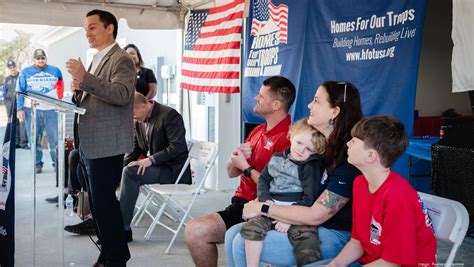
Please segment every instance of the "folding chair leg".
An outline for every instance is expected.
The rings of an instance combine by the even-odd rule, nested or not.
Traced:
[[[191,209],[192,208],[197,196],[197,194],[194,194],[192,201],[189,203],[188,207],[185,212],[177,228],[174,232],[174,234],[166,250],[165,249],[165,254],[169,254],[169,251],[174,242],[182,227]]]
[[[451,267],[454,261],[457,250],[459,246],[459,244],[455,243],[454,243],[453,247],[452,247],[449,255],[447,260],[445,264],[446,267]]]
[[[155,228],[162,214],[163,214],[168,202],[169,196],[165,201],[160,208],[160,209],[157,214],[154,218],[152,223],[148,229],[145,235],[145,240],[149,240],[151,236],[151,235]]]
[[[153,198],[153,194],[150,192],[149,192],[146,197],[139,209],[137,211],[133,218],[132,217],[131,225],[134,225],[136,228],[142,219],[143,215],[146,213],[148,205],[149,205]]]

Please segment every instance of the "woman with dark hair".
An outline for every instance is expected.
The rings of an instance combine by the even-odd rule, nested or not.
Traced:
[[[243,213],[244,220],[258,216],[268,216],[276,221],[288,224],[318,226],[318,233],[321,244],[321,259],[329,259],[335,257],[349,240],[352,220],[352,186],[354,178],[359,174],[358,170],[347,162],[347,148],[345,144],[351,139],[350,129],[363,117],[361,108],[359,92],[353,84],[346,82],[325,81],[318,89],[312,102],[308,104],[310,115],[307,123],[319,130],[325,137],[327,141],[326,151],[324,155],[326,169],[319,183],[318,197],[311,207],[301,206],[283,206],[270,203],[263,203],[255,200],[246,204]],[[261,256],[261,261],[268,263],[280,265],[295,265],[296,261],[291,244],[286,234],[275,230],[269,231],[265,239]],[[242,223],[229,229],[226,234],[225,245],[228,266],[245,266],[246,261],[245,254],[245,242],[239,233]]]
[[[137,76],[135,87],[136,87],[136,91],[144,95],[148,101],[154,98],[156,94],[157,82],[156,78],[152,70],[144,67],[144,63],[139,50],[134,44],[129,44],[124,47],[124,49],[126,52],[134,62],[136,68]]]

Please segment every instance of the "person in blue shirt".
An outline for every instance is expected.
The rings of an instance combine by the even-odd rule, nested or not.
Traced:
[[[43,94],[61,100],[64,92],[64,86],[62,74],[59,68],[47,64],[46,53],[41,49],[36,49],[33,55],[34,61],[33,65],[22,70],[18,82],[17,91],[22,92],[27,92],[32,91]],[[43,136],[43,132],[46,131],[50,150],[50,155],[54,166],[56,166],[57,157],[58,131],[58,116],[53,107],[45,104],[38,104],[36,108],[36,152],[35,173],[41,173],[43,165],[42,156],[41,141]],[[27,131],[28,139],[31,139],[31,102],[22,95],[17,95],[17,117],[21,122],[25,121]]]

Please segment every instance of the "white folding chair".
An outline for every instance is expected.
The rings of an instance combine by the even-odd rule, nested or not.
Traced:
[[[457,250],[463,241],[469,226],[469,215],[465,207],[459,202],[445,198],[440,197],[419,192],[419,193],[426,208],[429,216],[432,222],[434,231],[437,239],[447,242],[452,243],[453,245],[446,262],[444,266],[449,267],[453,264]]]
[[[144,198],[141,203],[136,205],[137,211],[133,217],[131,223],[134,227],[138,226],[144,214],[148,215],[153,219],[154,217],[148,209],[149,205],[154,205],[152,206],[160,207],[164,200],[158,196],[153,197],[150,188],[152,186],[147,184],[140,187],[140,194],[144,196]],[[189,155],[179,174],[175,183],[177,184],[186,170],[189,165],[191,160]],[[187,145],[188,151],[190,151],[195,141],[187,141]],[[165,215],[176,223],[178,221],[171,215],[165,211]],[[174,210],[171,211],[174,213]]]
[[[169,251],[182,227],[185,223],[186,219],[191,218],[189,213],[198,195],[200,194],[206,179],[215,163],[218,153],[218,148],[216,144],[208,142],[198,141],[193,144],[189,154],[194,169],[197,170],[200,164],[203,169],[203,174],[195,172],[193,184],[170,184],[166,185],[160,184],[151,185],[150,190],[153,198],[160,195],[164,200],[152,223],[145,234],[145,239],[149,240],[153,231],[157,224],[174,233],[174,234],[165,252],[167,255]],[[180,221],[178,227],[174,229],[160,220],[160,219],[168,205],[172,203],[175,207],[180,209],[184,214],[175,213],[180,215]],[[179,203],[174,197],[179,196],[187,196],[185,195],[192,196],[191,200],[184,206]]]

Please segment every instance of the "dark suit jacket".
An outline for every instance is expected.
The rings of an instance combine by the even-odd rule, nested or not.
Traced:
[[[74,96],[77,105],[86,109],[86,113],[79,116],[79,124],[73,126],[77,127],[78,135],[81,149],[87,158],[94,159],[119,155],[131,151],[133,146],[133,98],[136,75],[136,72],[134,64],[125,51],[124,51],[116,44],[105,56],[95,71],[94,75],[87,72],[80,86],[80,92]],[[87,92],[86,96],[82,99],[83,92]],[[74,121],[77,122],[77,115]]]
[[[135,122],[135,129],[134,148],[132,152],[127,154],[124,159],[124,165],[138,159],[140,155],[146,155],[149,151],[152,158],[153,157],[155,164],[161,168],[160,181],[161,184],[170,184],[175,182],[188,156],[187,144],[185,138],[185,129],[182,117],[177,111],[172,108],[165,106],[153,101],[154,105],[149,121],[150,125],[146,133],[140,122]],[[191,184],[191,174],[189,166],[180,181],[181,183]],[[147,142],[144,135],[148,136],[148,142]]]

